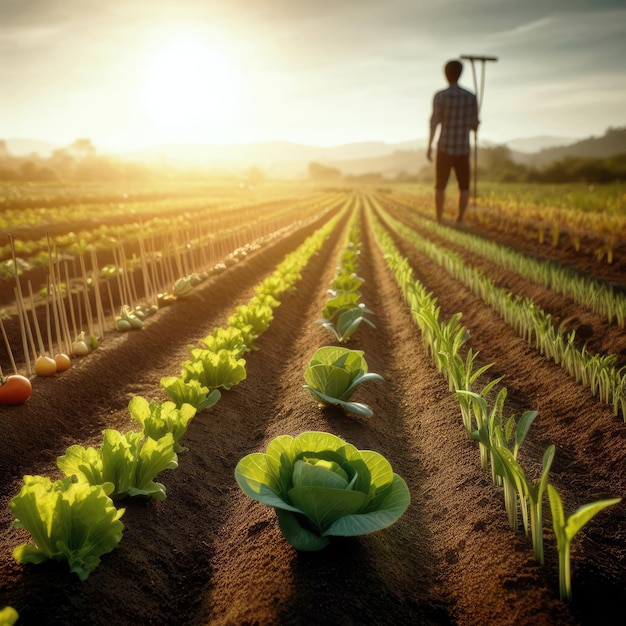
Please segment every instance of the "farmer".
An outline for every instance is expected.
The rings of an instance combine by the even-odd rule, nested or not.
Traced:
[[[449,179],[451,168],[455,170],[459,191],[459,201],[457,222],[462,222],[469,198],[470,170],[470,130],[476,131],[479,125],[477,99],[475,94],[459,86],[458,81],[464,65],[458,60],[452,60],[446,63],[444,70],[449,87],[434,94],[427,155],[428,160],[432,162],[432,146],[437,126],[442,125],[437,145],[435,172],[436,176],[435,192],[436,217],[438,222],[442,221],[446,187]]]

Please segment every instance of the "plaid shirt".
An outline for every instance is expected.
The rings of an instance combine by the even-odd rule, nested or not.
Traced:
[[[438,142],[438,150],[451,155],[460,155],[469,154],[470,150],[469,137],[470,130],[476,130],[478,125],[477,100],[475,94],[462,88],[456,84],[436,93],[433,100],[433,110],[430,122],[431,132],[441,123],[441,131]]]

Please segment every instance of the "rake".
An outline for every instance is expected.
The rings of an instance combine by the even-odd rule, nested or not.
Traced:
[[[492,61],[494,62],[498,60],[497,57],[489,56],[465,55],[461,55],[460,59],[469,60],[471,64],[474,85],[477,101],[478,115],[480,115],[484,95],[486,62]],[[474,153],[473,176],[473,205],[477,206],[477,180],[478,148],[477,129],[474,133]],[[476,62],[480,62],[480,90],[478,84],[476,66]]]

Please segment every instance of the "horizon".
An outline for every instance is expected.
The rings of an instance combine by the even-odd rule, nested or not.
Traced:
[[[0,139],[8,144],[18,142],[29,144],[40,144],[48,150],[54,150],[70,147],[75,141],[86,139],[91,141],[98,154],[121,155],[148,150],[160,147],[208,147],[221,148],[255,146],[270,144],[282,144],[315,149],[329,149],[362,145],[383,145],[392,147],[407,144],[417,144],[419,148],[427,145],[428,137],[424,135],[420,137],[415,137],[404,140],[391,142],[382,140],[370,139],[328,144],[305,143],[279,139],[270,139],[247,142],[243,141],[230,143],[210,142],[167,142],[147,144],[118,151],[106,149],[101,153],[100,148],[106,148],[86,137],[77,137],[70,141],[63,144],[30,137],[11,137]],[[479,141],[480,145],[489,146],[506,145],[514,143],[535,142],[561,146],[603,136],[607,133],[608,127],[601,134],[575,137],[549,135],[517,136],[501,142],[496,142],[487,137],[481,137]],[[14,156],[25,156],[27,152],[22,152]],[[558,143],[550,144],[551,140]]]

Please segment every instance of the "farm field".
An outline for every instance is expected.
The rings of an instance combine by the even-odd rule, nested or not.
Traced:
[[[583,220],[586,229],[549,238],[551,225],[525,224],[519,207],[507,223],[507,208],[487,201],[469,209],[465,224],[456,226],[451,204],[442,225],[436,225],[430,198],[419,188],[389,185],[383,188],[273,188],[266,201],[259,191],[246,203],[245,219],[267,214],[262,243],[201,282],[192,295],[156,312],[138,332],[117,333],[112,327],[112,311],[106,311],[107,332],[100,346],[60,375],[33,378],[33,395],[21,406],[0,406],[0,607],[11,605],[20,613],[18,625],[185,624],[321,624],[419,624],[473,626],[488,624],[613,625],[626,621],[626,500],[600,511],[574,537],[571,550],[572,600],[559,599],[559,564],[548,494],[543,498],[544,565],[534,559],[532,538],[509,525],[501,488],[481,465],[478,443],[466,436],[458,397],[437,368],[389,264],[391,245],[407,262],[413,277],[435,298],[444,322],[459,313],[469,336],[461,350],[472,349],[481,365],[491,364],[476,387],[501,377],[493,392],[505,387],[504,417],[538,411],[520,448],[519,459],[533,479],[538,478],[545,449],[556,446],[548,480],[561,496],[567,516],[591,501],[626,497],[626,401],[605,402],[542,353],[471,289],[450,274],[450,263],[439,263],[421,239],[459,257],[498,287],[531,300],[592,354],[614,355],[616,372],[626,365],[626,327],[588,308],[588,304],[521,275],[469,248],[469,236],[560,265],[576,275],[611,285],[617,299],[626,293],[625,215],[616,210],[611,218],[613,239]],[[222,393],[218,403],[194,416],[180,442],[189,450],[178,453],[178,467],[158,474],[167,491],[166,499],[124,498],[123,538],[83,582],[61,561],[21,565],[12,556],[13,549],[30,539],[26,530],[14,528],[9,502],[21,490],[24,474],[62,478],[56,462],[71,444],[99,447],[104,429],[137,430],[127,406],[133,397],[167,400],[160,379],[178,375],[189,350],[255,295],[255,289],[283,260],[333,219],[338,220],[302,270],[294,289],[281,295],[269,326],[245,357],[246,379]],[[369,535],[335,538],[320,552],[297,552],[282,536],[275,511],[246,497],[233,477],[238,460],[253,452],[263,452],[277,435],[296,435],[306,431],[329,431],[362,450],[374,450],[385,456],[410,489],[411,504],[393,525]],[[316,349],[339,342],[319,323],[352,224],[357,224],[361,243],[357,274],[364,279],[360,292],[375,327],[361,323],[345,346],[363,352],[370,370],[385,378],[358,386],[354,399],[372,408],[371,418],[350,414],[336,406],[320,408],[303,386],[306,367]],[[9,341],[20,361],[21,344],[12,304],[13,281],[4,278],[1,287]],[[219,254],[247,243],[255,229],[240,231],[227,220]],[[30,240],[41,241],[48,230],[29,225]],[[232,203],[226,191],[221,191],[215,207]],[[8,355],[0,350],[3,372],[10,371]],[[130,220],[124,211],[110,222]],[[29,276],[41,281],[41,268]]]

